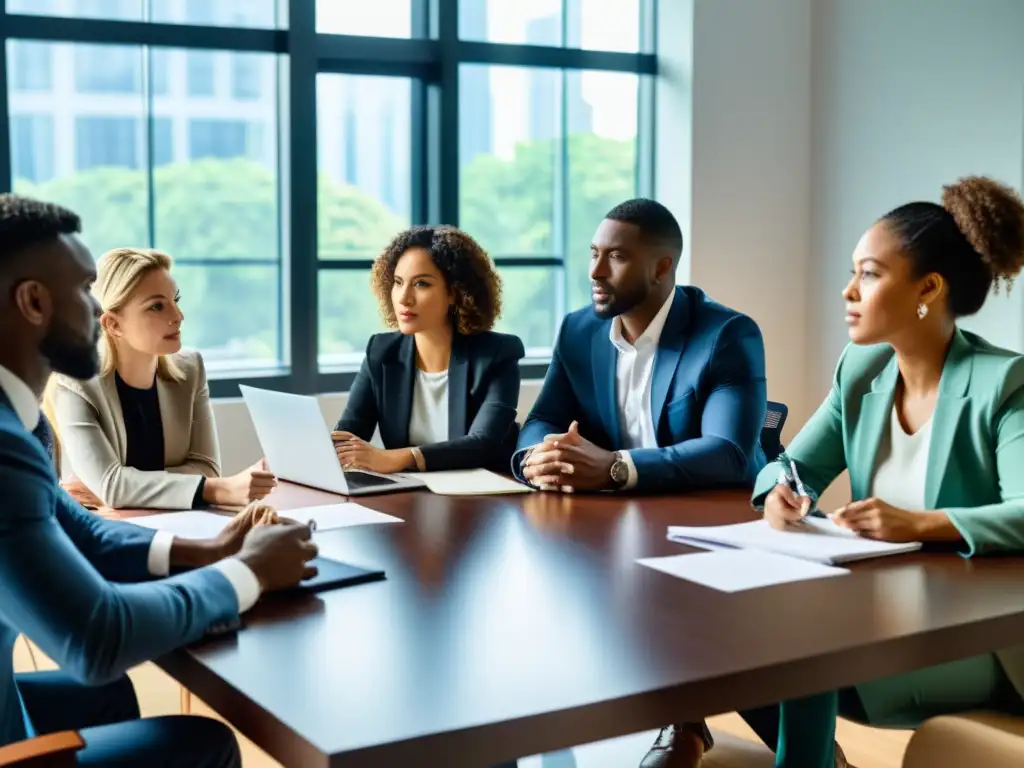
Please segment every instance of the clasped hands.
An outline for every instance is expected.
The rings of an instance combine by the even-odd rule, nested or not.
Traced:
[[[573,421],[566,433],[547,435],[542,442],[532,448],[522,465],[522,474],[528,483],[544,491],[559,491],[564,492],[604,490],[613,487],[610,470],[616,458],[613,452],[602,449],[580,435],[577,422]]]

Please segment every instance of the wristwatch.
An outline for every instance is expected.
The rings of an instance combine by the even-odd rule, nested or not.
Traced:
[[[613,483],[620,488],[624,486],[629,481],[629,470],[628,465],[624,459],[623,452],[619,451],[614,453],[615,459],[610,468],[610,476]]]

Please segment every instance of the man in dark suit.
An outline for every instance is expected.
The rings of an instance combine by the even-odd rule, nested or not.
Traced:
[[[78,765],[228,768],[242,765],[232,731],[214,720],[191,717],[141,719],[125,670],[232,624],[267,590],[290,587],[313,572],[307,564],[316,552],[308,527],[290,524],[251,528],[251,516],[239,515],[216,540],[182,540],[169,534],[101,518],[83,509],[61,489],[48,451],[53,439],[37,405],[51,371],[86,379],[96,374],[99,306],[89,291],[96,274],[92,258],[77,236],[80,219],[67,210],[14,195],[0,195],[0,429],[0,627],[0,746],[58,730],[79,730],[87,746],[77,754]],[[13,674],[13,643],[22,632],[60,665],[61,672]]]
[[[697,288],[676,285],[676,271],[683,247],[681,229],[669,210],[655,201],[636,198],[614,207],[600,224],[591,247],[592,306],[571,313],[564,319],[542,390],[520,434],[512,470],[520,480],[545,490],[677,492],[700,488],[750,485],[766,461],[758,441],[767,406],[763,339],[754,320],[713,301]],[[703,752],[711,746],[710,734],[702,723],[667,727],[642,764],[644,768],[676,768],[699,765]]]

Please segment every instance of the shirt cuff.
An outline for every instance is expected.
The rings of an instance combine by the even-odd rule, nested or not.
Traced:
[[[628,477],[627,481],[623,487],[623,490],[628,490],[633,488],[637,485],[638,479],[638,473],[630,451],[621,451],[620,455],[627,467],[628,471]]]
[[[151,541],[147,559],[147,569],[151,576],[158,577],[167,577],[170,572],[170,556],[174,535],[167,531],[157,531]]]
[[[246,612],[256,603],[259,598],[261,590],[257,577],[247,565],[237,558],[227,558],[213,564],[213,567],[221,571],[231,584],[235,591],[238,600],[239,614]]]

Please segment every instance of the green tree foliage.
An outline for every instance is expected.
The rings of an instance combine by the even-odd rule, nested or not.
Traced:
[[[120,168],[96,168],[40,184],[16,181],[18,192],[65,205],[82,215],[85,241],[96,257],[114,247],[148,245],[151,209],[155,245],[180,261],[174,274],[181,290],[187,345],[203,348],[209,361],[254,360],[273,362],[278,359],[287,281],[277,260],[281,245],[278,179],[274,171],[244,159],[210,159],[155,168],[152,181],[153,207],[145,171]],[[562,237],[554,228],[557,143],[547,142],[521,143],[511,161],[484,154],[468,165],[462,179],[462,225],[494,255],[557,255]],[[607,209],[634,193],[634,145],[583,134],[569,138],[567,159],[569,174],[567,256],[570,307],[590,300],[586,275],[591,234]],[[318,240],[322,259],[372,259],[407,222],[367,194],[322,176],[318,182]],[[329,356],[362,351],[368,336],[381,328],[366,272],[320,271],[320,349]],[[561,285],[548,269],[505,270],[505,310],[502,328],[521,335],[528,346],[547,346],[557,319],[555,305]],[[188,260],[219,261],[246,260],[243,265],[194,266]]]

